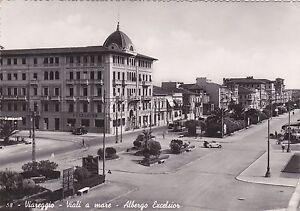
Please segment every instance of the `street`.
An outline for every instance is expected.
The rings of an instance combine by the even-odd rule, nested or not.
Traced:
[[[240,131],[223,139],[214,139],[222,143],[222,149],[206,149],[201,147],[202,143],[205,138],[197,139],[192,138],[192,144],[196,144],[196,149],[191,152],[178,155],[171,155],[169,159],[164,164],[145,167],[137,164],[132,160],[137,159],[126,153],[121,151],[119,160],[107,161],[106,168],[111,170],[113,174],[107,174],[107,181],[106,183],[94,188],[87,194],[81,197],[77,197],[57,203],[63,206],[57,207],[53,210],[67,210],[65,202],[69,202],[73,200],[82,202],[82,207],[75,210],[96,210],[99,208],[94,208],[95,204],[101,205],[111,203],[111,208],[106,208],[112,210],[156,210],[168,205],[174,209],[190,211],[197,210],[265,210],[286,208],[290,198],[294,191],[293,187],[278,186],[261,184],[250,183],[237,180],[236,178],[265,152],[267,147],[267,121],[257,125],[253,125],[248,129]],[[272,118],[271,123],[271,132],[280,131],[280,127],[287,122],[287,113],[282,116]],[[60,154],[66,153],[78,148],[78,142],[74,143],[56,151]],[[124,144],[131,145],[137,134],[123,134],[123,140]],[[92,138],[86,142],[91,146],[94,145],[98,146],[102,139],[98,138]],[[291,121],[295,121],[300,118],[299,110],[291,117]],[[14,154],[15,160],[23,159],[25,155]],[[51,150],[45,149],[37,155],[49,154]],[[154,134],[161,134],[163,128],[159,128],[154,131]],[[170,139],[166,139],[161,146],[167,147]],[[108,138],[108,143],[113,144],[114,140],[113,136]],[[275,147],[275,140],[271,140],[271,147]],[[89,203],[89,208],[84,207],[85,203]],[[25,158],[30,159],[30,151]],[[168,136],[175,136],[171,131]],[[6,161],[1,158],[1,163],[5,163]],[[159,138],[161,142],[165,140]],[[260,177],[264,177],[263,173]]]

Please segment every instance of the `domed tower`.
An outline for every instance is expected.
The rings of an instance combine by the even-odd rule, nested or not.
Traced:
[[[105,47],[106,47],[111,50],[122,51],[127,53],[136,54],[136,52],[133,44],[131,40],[126,34],[119,30],[119,22],[118,22],[116,31],[109,35],[109,36],[105,41],[103,45]]]

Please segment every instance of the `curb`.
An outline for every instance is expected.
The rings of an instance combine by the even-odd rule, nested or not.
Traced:
[[[300,178],[299,178],[295,191],[292,196],[289,202],[288,206],[287,211],[297,211],[298,207],[299,207],[300,199]]]

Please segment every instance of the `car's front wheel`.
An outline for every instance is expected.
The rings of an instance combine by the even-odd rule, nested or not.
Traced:
[[[221,144],[220,146],[219,144],[218,148],[222,148]]]

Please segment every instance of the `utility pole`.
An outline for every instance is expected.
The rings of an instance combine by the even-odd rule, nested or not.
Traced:
[[[32,121],[32,162],[36,162],[36,150],[35,135],[35,111],[33,111],[31,115]]]
[[[287,152],[288,152],[292,151],[290,149],[290,143],[291,135],[290,120],[290,103],[288,102],[287,101],[288,105],[288,143]]]
[[[268,119],[268,140],[267,144],[268,146],[267,151],[268,149],[267,154],[267,170],[265,176],[265,177],[269,177],[271,176],[270,171],[270,119]]]
[[[104,125],[103,138],[103,156],[102,154],[103,158],[102,156],[103,166],[103,174],[105,177],[105,149],[106,151],[105,147],[105,143],[106,139],[105,141],[106,136],[105,138],[106,130],[106,92],[104,89],[104,100],[103,98],[104,106],[104,123],[103,127]]]

